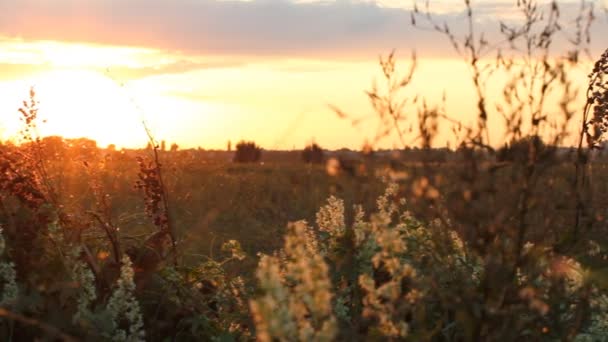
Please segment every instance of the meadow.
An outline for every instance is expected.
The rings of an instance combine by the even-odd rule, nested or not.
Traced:
[[[584,0],[567,33],[562,23],[558,4],[523,0],[513,5],[523,20],[500,24],[502,51],[476,31],[475,8],[468,0],[462,4],[469,28],[461,37],[416,5],[411,23],[442,35],[470,68],[477,109],[473,123],[459,121],[440,104],[431,104],[408,90],[417,67],[415,54],[404,71],[393,52],[379,60],[383,78],[366,92],[380,130],[360,151],[327,151],[311,144],[303,151],[265,151],[253,142],[239,142],[234,151],[181,150],[176,145],[167,150],[147,127],[148,147],[141,149],[99,148],[93,140],[38,136],[40,104],[33,89],[18,112],[23,126],[17,139],[0,144],[0,281],[0,335],[4,340],[186,341],[608,341],[608,160],[605,149],[608,132],[608,50],[592,60],[584,60],[590,41],[588,26],[595,20],[594,7]],[[442,126],[448,126],[457,142],[452,149],[434,147]],[[503,122],[503,143],[498,145],[488,122],[497,118]],[[502,97],[491,97],[488,90],[498,72],[502,74]],[[404,145],[394,150],[379,150],[375,144],[391,137]],[[570,32],[566,50],[558,54],[553,51],[554,39]],[[335,107],[335,114],[354,126],[359,120]],[[589,77],[582,85],[574,75],[583,68]],[[498,52],[495,62],[482,58],[490,52]],[[407,134],[415,134],[414,147],[406,141]]]
[[[302,151],[265,151],[262,160],[254,163],[234,163],[234,152],[193,150],[156,151],[162,163],[164,185],[170,207],[168,214],[178,237],[176,257],[179,267],[173,266],[169,243],[155,240],[164,229],[148,206],[150,197],[136,185],[143,171],[136,158],[154,158],[154,149],[126,150],[98,148],[92,140],[49,137],[24,146],[2,145],[2,155],[9,160],[10,156],[53,156],[43,160],[46,180],[35,181],[39,189],[61,189],[52,198],[60,204],[56,210],[48,203],[22,205],[34,197],[33,193],[20,198],[25,190],[5,183],[3,189],[12,192],[2,201],[3,232],[8,246],[28,243],[29,249],[8,251],[16,269],[41,267],[51,272],[44,281],[39,277],[46,272],[29,272],[17,283],[33,281],[28,292],[19,292],[19,301],[10,305],[21,312],[39,317],[40,321],[25,321],[25,316],[8,316],[5,333],[17,340],[48,335],[70,340],[73,336],[46,329],[47,324],[86,338],[110,338],[93,332],[81,316],[80,334],[63,316],[57,316],[56,306],[90,316],[85,320],[101,320],[110,332],[119,327],[110,325],[105,309],[81,312],[83,289],[68,279],[77,279],[78,256],[66,257],[75,244],[57,236],[61,226],[70,226],[67,237],[88,245],[87,254],[98,264],[99,272],[94,277],[118,278],[114,243],[133,260],[132,291],[138,296],[145,324],[155,326],[154,336],[168,336],[180,340],[221,338],[226,340],[252,338],[255,322],[250,320],[246,303],[232,303],[257,294],[256,267],[264,255],[276,255],[284,263],[305,261],[286,257],[283,236],[294,234],[294,222],[315,222],[318,228],[297,238],[306,240],[312,234],[320,234],[314,250],[346,268],[329,270],[327,277],[344,277],[343,272],[358,274],[371,261],[342,259],[358,249],[344,250],[348,243],[335,241],[334,230],[353,229],[353,235],[369,220],[372,235],[381,215],[400,215],[403,222],[393,229],[405,229],[422,235],[407,238],[423,245],[448,233],[449,240],[432,242],[446,244],[448,251],[427,251],[412,261],[407,248],[408,263],[421,262],[424,267],[440,267],[425,258],[449,258],[445,262],[457,262],[450,267],[483,267],[464,255],[460,261],[452,255],[465,246],[458,236],[441,228],[436,200],[440,197],[449,218],[469,227],[476,224],[492,225],[496,220],[495,212],[502,213],[520,192],[508,190],[521,171],[517,162],[492,160],[487,156],[479,156],[481,169],[474,180],[469,180],[468,155],[465,151],[430,150],[388,151],[371,154],[349,151],[326,151],[321,164],[302,161]],[[563,238],[573,222],[566,221],[575,215],[576,205],[569,178],[575,173],[576,149],[563,149],[550,153],[544,178],[534,185],[534,211],[529,216],[528,244],[572,244],[576,255],[586,271],[595,283],[605,284],[608,279],[604,272],[608,241],[599,229],[590,231],[590,242],[573,243]],[[602,153],[596,153],[591,168],[595,186],[590,205],[601,208],[607,205],[606,160]],[[341,338],[357,338],[360,333],[374,339],[384,339],[379,331],[359,332],[351,326],[345,329]],[[57,268],[67,271],[66,280],[56,279]],[[110,290],[112,285],[92,285],[100,292]],[[331,170],[332,161],[350,166]],[[423,224],[436,227],[423,234],[420,230]],[[20,326],[33,325],[37,330],[19,330]],[[218,321],[222,314],[230,317],[230,323]],[[94,308],[99,297],[94,297],[87,304]],[[116,242],[109,238],[109,228],[116,234]],[[59,302],[42,298],[59,295]],[[493,241],[483,241],[477,246],[484,248]],[[134,322],[117,320],[128,327]],[[427,339],[420,335],[409,335],[415,339]],[[466,277],[478,277],[465,270]],[[462,230],[463,237],[474,232]],[[340,239],[362,237],[343,235]],[[317,336],[300,339],[324,339]],[[36,228],[45,226],[44,234]],[[530,310],[540,310],[530,303]],[[33,247],[40,252],[32,256]]]

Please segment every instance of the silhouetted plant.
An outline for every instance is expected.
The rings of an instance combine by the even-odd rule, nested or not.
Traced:
[[[159,249],[154,252],[159,253],[163,258],[167,256],[164,251],[165,241],[169,240],[174,265],[178,264],[177,245],[177,239],[175,229],[171,217],[169,199],[169,195],[164,182],[159,152],[159,147],[150,130],[143,124],[149,139],[148,145],[152,148],[152,158],[137,157],[140,171],[138,175],[139,179],[135,184],[136,188],[144,191],[145,207],[146,212],[153,220],[154,225],[158,228],[158,232],[150,237],[146,248],[150,248],[150,244]],[[174,144],[176,149],[178,145]]]
[[[251,142],[241,141],[236,145],[236,149],[233,161],[239,163],[249,163],[260,162],[262,154],[262,148],[255,144],[255,142]]]
[[[416,7],[412,14],[412,23],[419,27],[422,21],[430,24],[425,29],[437,31],[446,36],[454,49],[470,68],[472,83],[476,92],[477,116],[475,124],[470,127],[449,117],[442,111],[433,111],[423,107],[419,122],[419,135],[427,148],[438,131],[438,118],[452,126],[460,149],[460,162],[451,168],[449,180],[429,163],[423,163],[420,172],[413,175],[403,190],[412,193],[408,198],[413,212],[428,219],[435,218],[444,229],[452,230],[463,239],[466,255],[480,261],[471,290],[454,290],[457,286],[441,288],[432,296],[434,305],[449,318],[440,324],[441,315],[427,319],[438,327],[430,331],[423,328],[419,339],[474,340],[507,340],[557,338],[573,339],[585,332],[589,314],[589,297],[591,288],[601,297],[606,293],[601,281],[577,276],[599,272],[593,266],[580,264],[589,257],[584,249],[590,238],[589,233],[606,226],[602,216],[593,206],[590,179],[589,149],[581,142],[591,127],[602,130],[602,105],[597,106],[596,99],[601,98],[602,79],[597,73],[602,67],[601,57],[591,76],[592,100],[585,106],[575,181],[573,187],[558,187],[556,183],[572,176],[573,169],[550,158],[557,145],[562,144],[574,119],[577,89],[573,74],[580,65],[580,55],[589,42],[588,29],[594,18],[592,5],[586,1],[581,2],[572,33],[565,29],[556,0],[546,4],[531,0],[516,2],[515,8],[522,18],[497,25],[505,41],[490,42],[484,32],[478,32],[477,9],[471,1],[463,1],[467,25],[464,33],[454,32],[447,24],[436,21],[426,1],[424,14]],[[393,111],[390,105],[373,105],[387,130],[385,136],[402,133],[400,128],[385,120]],[[490,133],[489,120],[504,120],[506,132],[501,143]],[[395,103],[399,96],[389,88],[374,97],[382,104]],[[568,45],[562,56],[557,56],[552,46],[559,34],[568,37]],[[505,82],[502,97],[489,96],[490,82]],[[439,294],[444,290],[458,296],[456,302]],[[397,73],[395,68],[381,62],[383,72]],[[417,104],[411,103],[402,113],[414,112]],[[496,61],[492,62],[483,57],[496,51]],[[476,310],[464,310],[456,303],[465,303]],[[589,119],[591,107],[601,114]],[[548,254],[531,253],[530,248],[542,250]],[[506,81],[494,77],[498,72],[506,76]],[[429,239],[438,247],[439,235]],[[508,159],[511,163],[495,163],[502,158]],[[576,282],[574,289],[563,285]],[[526,322],[512,318],[526,316]],[[520,274],[531,272],[522,279]]]

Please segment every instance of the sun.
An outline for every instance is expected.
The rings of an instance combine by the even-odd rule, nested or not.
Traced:
[[[40,104],[40,116],[45,122],[40,125],[40,134],[44,136],[53,135],[59,135],[68,138],[77,138],[84,137],[96,140],[101,147],[112,143],[118,146],[132,146],[141,145],[144,141],[143,130],[141,122],[142,118],[135,101],[131,98],[127,89],[108,76],[97,71],[84,69],[54,69],[35,76],[30,80]]]

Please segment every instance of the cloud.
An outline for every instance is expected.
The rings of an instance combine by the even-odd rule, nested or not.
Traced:
[[[273,55],[297,55],[322,52],[335,53],[389,49],[408,36],[408,13],[402,10],[384,8],[372,3],[345,1],[298,3],[286,0],[227,1],[193,0],[114,0],[78,2],[63,0],[31,0],[5,1],[0,4],[0,31],[6,34],[32,39],[45,39],[95,42],[116,45],[142,46],[201,53]]]
[[[53,68],[84,68],[93,69],[123,81],[151,76],[167,74],[177,74],[197,70],[241,67],[244,63],[242,58],[225,56],[190,56],[180,53],[168,53],[154,49],[141,49],[109,45],[91,44],[79,44],[51,41],[28,41],[21,39],[9,38],[0,36],[0,80],[8,80],[17,79]]]
[[[350,0],[319,1],[269,0],[235,1],[197,0],[95,0],[84,1],[62,0],[0,0],[0,34],[27,39],[40,39],[87,42],[127,46],[140,46],[203,55],[292,56],[340,57],[371,56],[386,52],[393,48],[406,51],[412,49],[433,55],[446,55],[446,42],[438,34],[412,28],[410,24],[410,11],[398,6],[386,6],[379,2]],[[490,0],[480,4],[480,22],[482,29],[496,30],[497,26],[495,15],[505,11],[505,0]],[[452,1],[436,15],[439,22],[448,22],[457,32],[463,30],[466,22],[462,11],[455,9]],[[594,28],[597,33],[608,28],[605,23]],[[575,6],[570,2],[565,2],[565,6]]]
[[[18,64],[0,63],[0,81],[13,80],[19,79],[40,73],[47,70],[49,70],[43,66],[39,65],[25,64]]]
[[[140,67],[112,66],[97,70],[108,75],[118,81],[127,81],[135,79],[139,79],[151,76],[186,73],[192,71],[210,69],[218,69],[239,67],[245,65],[241,62],[231,61],[218,61],[196,62],[185,60],[179,60],[175,62],[158,66],[150,67],[152,66]]]

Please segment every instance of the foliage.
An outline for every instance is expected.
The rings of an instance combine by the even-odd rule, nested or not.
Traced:
[[[457,151],[441,151],[440,158],[422,156],[409,164],[397,156],[383,165],[380,150],[363,162],[340,166],[351,178],[317,165],[289,167],[285,166],[208,165],[192,151],[158,146],[150,131],[148,148],[143,151],[101,150],[93,141],[38,137],[38,104],[34,90],[19,112],[23,125],[18,144],[0,145],[0,291],[0,338],[7,340],[36,340],[41,339],[138,341],[142,340],[217,341],[254,340],[269,341],[400,340],[423,341],[600,341],[608,339],[608,287],[605,207],[608,203],[605,160],[592,160],[606,136],[606,51],[592,67],[583,111],[575,110],[577,89],[571,73],[584,66],[579,55],[585,50],[594,7],[582,1],[568,50],[561,58],[553,54],[552,41],[565,31],[556,1],[544,6],[532,0],[521,0],[514,6],[523,20],[499,24],[504,44],[493,45],[477,30],[476,10],[469,0],[464,2],[467,30],[462,35],[436,22],[428,6],[423,14],[416,5],[411,21],[443,34],[470,68],[477,102],[476,121],[470,126],[449,117],[444,106],[432,107],[409,91],[416,67],[416,57],[405,76],[398,76],[395,54],[380,60],[384,82],[366,93],[379,120],[377,135],[367,147],[394,134],[406,148],[407,127],[415,127],[422,153],[429,153],[442,124],[451,125],[459,147]],[[234,162],[259,162],[262,149],[252,142],[238,143]],[[581,120],[572,158],[555,158],[579,113]],[[491,100],[487,86],[498,71],[507,75],[501,98]],[[488,122],[499,117],[506,127],[502,143],[494,143]],[[496,50],[496,63],[488,63],[483,57]],[[387,189],[376,199],[380,185]]]
[[[479,253],[444,222],[438,221],[424,223],[414,218],[406,207],[397,185],[390,185],[385,194],[378,199],[378,210],[367,221],[363,212],[358,209],[352,225],[345,226],[343,202],[333,197],[318,213],[318,225],[315,229],[302,222],[292,224],[287,234],[284,247],[274,256],[263,256],[257,272],[261,294],[251,302],[258,339],[264,340],[322,340],[328,333],[340,340],[398,339],[459,341],[472,339],[482,314],[493,314],[502,317],[491,323],[494,329],[483,330],[484,340],[549,340],[567,335],[569,327],[576,325],[589,294],[593,295],[588,329],[581,326],[575,336],[577,340],[604,338],[605,314],[600,308],[605,304],[606,291],[592,282],[589,271],[573,259],[550,251],[545,246],[528,243],[523,254],[527,262],[511,276],[501,278],[502,284],[494,283],[492,290],[501,293],[502,297],[483,299],[489,289],[484,286],[487,278],[499,276],[493,268],[496,264]],[[331,311],[324,305],[332,302]],[[327,270],[332,271],[329,284]]]
[[[239,296],[245,291],[239,278],[227,275],[223,269],[228,262],[244,260],[245,255],[237,241],[228,241],[222,251],[228,255],[222,262],[209,259],[191,266],[178,266],[177,253],[166,253],[167,245],[174,251],[175,242],[169,210],[169,204],[157,148],[153,147],[153,160],[147,163],[139,157],[139,180],[135,186],[144,191],[145,211],[154,221],[156,232],[142,239],[125,235],[119,228],[103,178],[107,160],[98,161],[99,149],[86,141],[75,141],[68,145],[60,138],[37,138],[37,102],[33,91],[21,112],[24,116],[23,142],[20,146],[2,145],[1,162],[5,171],[0,178],[0,219],[4,226],[5,239],[0,239],[3,258],[0,268],[2,288],[0,316],[11,319],[0,321],[0,333],[3,339],[31,340],[46,336],[72,341],[76,337],[89,340],[140,341],[157,336],[199,340],[217,336],[242,336],[247,333],[246,326],[236,329],[247,320],[241,317],[248,311]],[[72,152],[88,157],[71,176],[86,175],[92,201],[82,202],[83,207],[67,205],[65,199],[74,197],[58,191],[64,172],[56,169],[55,158],[63,164]],[[163,306],[163,324],[159,324],[159,305]],[[171,256],[174,262],[172,267],[165,260]],[[172,294],[171,299],[165,299],[165,294]]]

